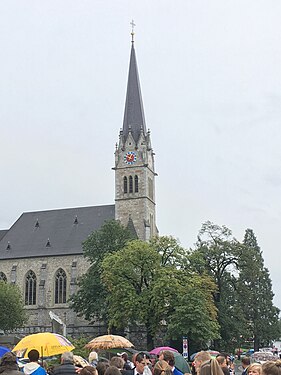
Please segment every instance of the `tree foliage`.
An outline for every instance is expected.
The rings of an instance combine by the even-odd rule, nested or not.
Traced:
[[[17,286],[0,280],[0,312],[1,310],[0,319],[0,329],[5,331],[8,330],[12,330],[16,328],[22,327],[26,320],[26,315],[20,290]]]
[[[220,340],[215,340],[215,347],[219,350],[232,350],[241,340],[241,335],[245,339],[254,338],[255,347],[257,351],[261,343],[267,343],[279,335],[277,327],[279,310],[273,304],[273,296],[271,283],[268,271],[264,266],[262,255],[252,230],[247,229],[243,243],[238,242],[232,235],[231,231],[225,226],[221,227],[210,222],[205,222],[200,230],[195,250],[189,255],[189,266],[201,274],[205,273],[211,276],[217,287],[213,295],[218,312],[218,322],[220,326]]]
[[[247,329],[248,335],[254,339],[254,349],[258,350],[261,344],[266,345],[273,339],[279,338],[280,333],[278,320],[279,310],[273,304],[273,299],[274,295],[272,289],[272,285],[267,267],[265,269],[262,253],[252,229],[246,229],[243,243],[244,245],[244,250],[239,260],[239,269],[238,288],[240,304],[247,322]]]
[[[235,275],[238,271],[237,268],[238,260],[242,250],[242,246],[232,235],[231,231],[225,226],[221,227],[208,221],[203,224],[198,236],[198,240],[196,244],[196,248],[191,253],[189,257],[189,266],[201,274],[205,274],[210,276],[214,282],[216,286],[213,296],[218,313],[218,323],[220,327],[220,340],[215,340],[214,345],[217,350],[229,349],[228,346],[236,335],[237,328],[240,324],[241,320],[241,315],[239,309],[234,305],[236,289],[235,285],[236,281]]]
[[[161,238],[149,244],[138,240],[131,242],[122,250],[113,254],[106,256],[103,262],[103,269],[102,278],[108,290],[109,323],[123,329],[129,324],[142,324],[146,326],[149,346],[153,346],[153,339],[162,325],[165,325],[169,336],[175,338],[179,338],[188,333],[192,339],[205,341],[218,336],[218,326],[216,322],[216,310],[213,303],[211,291],[216,288],[209,278],[190,274],[176,266],[179,253],[181,253],[176,241],[169,238]],[[163,252],[163,245],[165,249],[169,246],[169,258],[167,252]],[[198,308],[198,314],[194,314],[194,308]],[[198,306],[198,296],[200,301],[200,306]]]
[[[83,244],[83,248],[84,256],[90,261],[90,266],[88,270],[81,278],[78,282],[79,289],[76,295],[74,295],[70,298],[71,306],[79,315],[83,315],[87,320],[100,319],[107,323],[108,319],[107,291],[101,279],[102,261],[106,255],[119,251],[125,246],[128,241],[132,240],[132,236],[130,231],[122,226],[118,221],[113,220],[105,222],[101,229],[92,233]]]
[[[129,322],[137,322],[145,324],[150,319],[150,294],[151,286],[155,279],[160,263],[160,256],[149,244],[138,240],[135,240],[127,245],[123,250],[107,256],[103,262],[103,271],[102,278],[109,292],[108,295],[110,324],[119,328],[125,328]],[[152,317],[149,327],[152,331]]]
[[[100,230],[93,233],[83,244],[84,254],[90,263],[89,269],[79,282],[79,291],[71,300],[73,308],[88,320],[102,319],[111,330],[115,328],[123,330],[132,325],[140,324],[146,326],[148,343],[152,348],[154,337],[160,332],[166,331],[167,338],[175,340],[187,335],[191,343],[199,349],[206,347],[208,341],[213,340],[215,347],[220,350],[233,350],[241,340],[241,336],[255,339],[255,350],[261,344],[265,344],[280,335],[279,311],[273,304],[273,295],[271,282],[268,270],[264,266],[263,258],[253,231],[247,229],[243,243],[237,241],[227,227],[216,225],[208,221],[202,225],[195,248],[188,251],[182,247],[176,239],[170,236],[154,238],[149,242],[134,240],[129,231],[115,221],[105,223]]]
[[[174,303],[174,308],[169,317],[168,332],[172,338],[178,338],[186,335],[191,343],[199,348],[205,347],[208,341],[219,338],[219,327],[217,319],[217,311],[212,296],[216,288],[216,287],[209,277],[194,275],[182,275],[180,280],[181,288],[180,293],[177,294]]]
[[[161,236],[159,237],[154,237],[150,242],[153,247],[157,250],[161,257],[161,265],[165,267],[169,266],[174,267],[183,268],[186,260],[186,250],[180,246],[179,242],[174,237],[170,236]]]
[[[89,337],[80,336],[77,338],[72,338],[74,337],[68,338],[72,341],[71,342],[75,348],[73,351],[73,354],[76,355],[80,356],[86,359],[88,358],[89,354],[89,349],[86,349],[85,346],[89,341]]]
[[[208,221],[203,224],[198,236],[197,246],[195,254],[199,255],[202,259],[201,266],[203,265],[203,272],[207,271],[214,279],[217,286],[216,292],[214,296],[216,302],[220,301],[221,296],[224,286],[224,279],[229,273],[233,273],[237,268],[238,259],[242,250],[242,246],[237,240],[232,237],[232,232],[227,227],[223,226],[221,227]]]

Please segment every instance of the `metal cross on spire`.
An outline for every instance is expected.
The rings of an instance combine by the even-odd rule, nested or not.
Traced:
[[[133,44],[134,40],[134,33],[135,35],[134,31],[134,27],[137,25],[133,22],[135,21],[133,19],[130,23],[130,24],[132,27],[131,35],[132,37],[131,43],[132,42]]]

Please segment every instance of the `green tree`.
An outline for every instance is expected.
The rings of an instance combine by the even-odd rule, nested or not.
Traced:
[[[107,254],[111,254],[118,251],[124,247],[128,241],[132,240],[132,236],[130,231],[122,226],[118,221],[113,220],[105,222],[101,229],[92,233],[83,244],[83,248],[84,256],[90,261],[90,266],[86,273],[82,276],[78,282],[79,289],[76,295],[74,295],[70,298],[71,306],[80,316],[84,315],[87,320],[99,319],[107,323],[108,319],[107,292],[101,279],[101,273],[102,269],[101,265],[104,258]]]
[[[219,338],[219,325],[217,319],[217,310],[214,304],[212,295],[215,291],[216,287],[212,280],[208,276],[190,275],[181,273],[179,281],[180,286],[173,301],[173,308],[167,320],[168,322],[168,333],[172,339],[180,339],[184,336],[188,337],[190,345],[199,348],[203,348],[207,346],[207,342]]]
[[[73,354],[80,356],[86,359],[88,359],[89,353],[89,349],[86,349],[85,346],[89,341],[89,337],[78,336],[80,337],[76,338],[70,337],[69,339],[75,348],[73,351]]]
[[[203,224],[198,236],[197,246],[195,254],[198,253],[202,260],[201,264],[203,265],[203,272],[206,271],[213,277],[217,287],[214,297],[216,302],[220,302],[222,292],[225,286],[224,280],[225,276],[236,271],[239,257],[242,250],[242,246],[237,240],[233,238],[231,230],[224,226],[221,227],[208,221]]]
[[[160,236],[158,237],[154,237],[150,242],[153,247],[157,250],[161,257],[161,265],[165,267],[169,266],[181,268],[185,267],[186,255],[186,250],[180,246],[179,242],[174,237],[170,236]]]
[[[151,343],[154,331],[153,329],[155,318],[150,309],[150,293],[151,283],[154,281],[157,270],[160,266],[160,257],[153,247],[147,243],[139,240],[135,240],[127,244],[123,250],[105,257],[102,266],[103,270],[102,279],[106,286],[108,291],[107,298],[109,310],[109,326],[115,326],[123,330],[129,324],[144,324],[147,330],[147,341]]]
[[[220,328],[221,340],[215,340],[214,344],[217,349],[233,349],[229,345],[234,345],[237,337],[239,337],[239,331],[244,327],[243,315],[240,308],[236,304],[236,275],[238,271],[238,261],[242,251],[243,246],[232,236],[232,232],[225,226],[219,226],[208,221],[203,224],[198,236],[198,239],[195,250],[191,252],[189,259],[189,267],[202,275],[206,274],[210,276],[216,284],[216,288],[213,294],[214,301],[218,311],[218,321]]]
[[[174,338],[178,338],[187,333],[194,337],[207,340],[211,338],[217,337],[216,310],[214,306],[210,290],[215,289],[209,278],[192,275],[181,269],[171,260],[177,258],[178,245],[171,239],[161,238],[149,244],[138,240],[128,243],[124,249],[111,255],[106,256],[103,262],[103,271],[102,278],[108,290],[108,300],[110,324],[123,329],[130,324],[144,324],[147,331],[147,341],[148,347],[153,347],[153,339],[163,324],[166,326],[168,335]],[[169,261],[165,261],[163,267],[163,246],[158,245],[170,243],[169,249],[174,246],[175,254],[170,254]],[[200,306],[198,315],[194,314],[194,308],[197,303],[198,295],[200,299]]]
[[[26,321],[26,315],[20,290],[16,285],[10,284],[0,280],[0,312],[1,310],[0,319],[0,329],[5,331],[6,330],[12,330],[16,328],[22,327],[22,326]]]
[[[280,337],[279,320],[278,322],[279,309],[273,305],[273,299],[274,295],[272,289],[272,285],[268,269],[264,267],[264,262],[261,251],[254,233],[252,229],[246,229],[243,243],[244,249],[239,260],[239,274],[238,285],[239,299],[247,324],[247,336],[254,338],[254,347],[255,351],[259,350],[260,345],[267,345],[272,340]]]

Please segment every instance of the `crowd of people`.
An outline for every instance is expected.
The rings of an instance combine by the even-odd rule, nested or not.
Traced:
[[[235,375],[235,367],[233,361],[228,354],[224,353],[218,354],[216,358],[212,358],[208,352],[200,351],[202,352],[197,353],[194,360],[194,364],[196,375]],[[251,363],[250,357],[245,357],[241,359],[242,371],[242,375],[281,375],[281,360],[271,361],[267,361],[262,364],[260,363]]]
[[[71,352],[66,352],[61,355],[60,364],[56,366],[52,366],[44,368],[44,364],[39,364],[39,352],[34,349],[29,351],[28,356],[29,362],[19,369],[17,358],[15,354],[11,352],[6,352],[0,360],[0,375],[235,375],[235,369],[233,361],[227,353],[219,353],[216,358],[211,358],[209,352],[201,351],[196,354],[192,365],[191,374],[183,374],[175,365],[175,358],[172,351],[164,350],[160,352],[157,360],[152,361],[147,354],[140,352],[134,355],[132,361],[130,361],[126,352],[121,353],[117,356],[112,357],[110,360],[99,360],[98,355],[94,350],[89,355],[88,361],[77,361],[76,356]],[[258,363],[251,363],[250,358],[246,357],[241,360],[243,370],[241,375],[281,375],[281,360],[272,361],[268,361],[262,364]]]

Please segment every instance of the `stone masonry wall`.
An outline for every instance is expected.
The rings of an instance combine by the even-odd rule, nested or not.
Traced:
[[[152,180],[154,186],[154,177],[153,173],[145,168],[139,168],[134,168],[117,170],[115,178],[116,190],[115,215],[118,220],[125,226],[128,224],[129,216],[130,215],[132,219],[139,238],[142,240],[148,240],[145,226],[145,222],[152,224],[152,234],[156,234],[155,217],[155,205],[148,197],[148,177]],[[136,193],[124,193],[123,186],[124,176],[136,175],[139,177],[139,191]],[[149,223],[152,216],[153,222]]]
[[[77,280],[81,275],[85,273],[90,265],[82,255],[72,255],[70,256],[44,257],[7,260],[1,260],[0,265],[0,271],[4,273],[7,277],[7,281],[14,283],[19,286],[24,300],[26,274],[31,270],[35,273],[37,280],[36,305],[28,306],[25,307],[28,318],[28,323],[18,331],[25,334],[43,331],[52,331],[52,324],[49,315],[49,311],[51,311],[61,318],[67,327],[67,333],[73,336],[88,335],[92,336],[105,333],[105,326],[100,322],[92,324],[77,316],[72,309],[69,308],[69,303],[61,304],[55,304],[55,298],[54,294],[55,288],[55,275],[58,269],[62,268],[65,272],[67,276],[67,299],[77,291]]]

